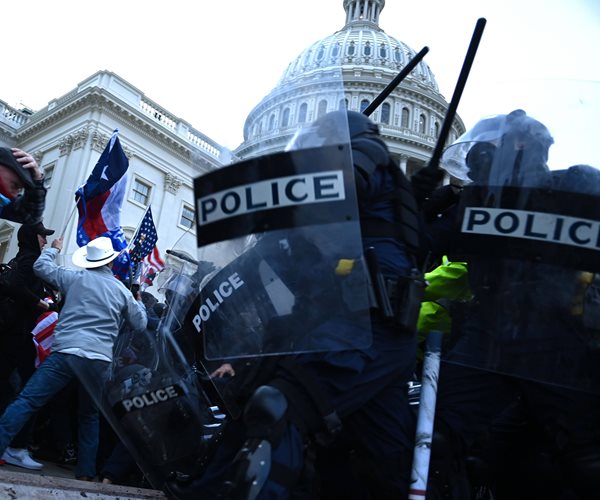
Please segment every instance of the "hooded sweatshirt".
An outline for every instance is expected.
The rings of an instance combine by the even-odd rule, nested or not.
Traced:
[[[38,229],[36,225],[22,225],[17,234],[19,250],[16,256],[17,266],[17,271],[11,287],[11,296],[16,302],[16,306],[20,314],[32,315],[32,321],[42,310],[37,307],[40,300],[44,298],[46,294],[44,284],[42,280],[33,273],[33,265],[41,253],[40,245],[38,239]]]

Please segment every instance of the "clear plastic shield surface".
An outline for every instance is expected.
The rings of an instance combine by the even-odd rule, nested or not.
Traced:
[[[191,321],[187,320],[193,310],[193,305],[197,302],[200,292],[200,284],[215,274],[217,269],[214,263],[219,260],[221,251],[216,246],[211,254],[206,253],[203,260],[198,260],[176,245],[167,251],[166,267],[158,278],[158,288],[164,299],[165,306],[162,314],[161,325],[172,340],[172,348],[177,350],[179,360],[194,372],[205,401],[208,401],[213,413],[215,408],[227,415],[236,418],[240,416],[242,408],[240,402],[246,393],[246,384],[254,380],[258,364],[248,360],[233,367],[226,359],[207,359],[204,340]],[[237,240],[238,252],[245,247],[245,239]],[[210,422],[207,429],[214,429],[216,422]]]
[[[502,87],[505,103],[504,114],[489,116],[477,122],[443,154],[442,165],[454,179],[464,185],[454,223],[455,238],[450,258],[467,262],[473,299],[465,305],[456,306],[453,322],[452,348],[445,354],[448,361],[523,378],[596,393],[600,392],[600,156],[596,143],[600,128],[600,85],[585,82],[550,81],[539,83],[533,93],[526,86]],[[512,101],[506,97],[507,93],[520,99]]]
[[[201,284],[200,293],[187,319],[204,339],[206,357],[210,359],[286,353],[337,350],[365,347],[371,344],[366,270],[362,263],[362,250],[350,153],[347,145],[339,144],[276,154],[247,161],[197,179],[196,188],[200,257],[219,248],[219,262],[213,261],[216,271]],[[237,195],[248,197],[242,202],[247,213],[230,216],[228,202]],[[219,216],[212,216],[212,206],[219,206]],[[261,208],[270,203],[277,203],[278,207]],[[247,210],[251,205],[262,206],[256,210]],[[350,267],[339,270],[349,261]]]
[[[289,140],[286,150],[245,160],[197,178],[194,184],[197,216],[198,260],[209,260],[216,269],[201,282],[199,293],[185,320],[203,338],[205,358],[212,360],[290,353],[341,350],[367,347],[371,342],[369,310],[368,279],[362,256],[362,246],[346,111],[328,113],[305,125]],[[341,95],[335,86],[331,100],[337,107]]]

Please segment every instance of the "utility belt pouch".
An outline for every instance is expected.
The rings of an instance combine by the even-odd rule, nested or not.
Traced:
[[[369,273],[371,283],[372,293],[376,306],[379,310],[382,317],[386,319],[392,319],[394,316],[394,311],[388,294],[388,290],[385,279],[380,271],[377,256],[372,246],[365,250],[365,257]]]
[[[387,280],[388,295],[394,312],[394,318],[396,325],[411,332],[415,331],[426,284],[422,274],[414,267],[408,276],[402,276],[395,280]]]

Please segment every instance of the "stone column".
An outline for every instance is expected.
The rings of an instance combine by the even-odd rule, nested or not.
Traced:
[[[172,224],[174,221],[163,221],[163,214],[167,216],[175,214],[176,218],[179,214],[178,209],[178,203],[177,194],[182,184],[182,180],[174,174],[167,172],[164,179],[164,190],[165,194],[161,208],[159,213],[154,215],[156,222],[156,226],[162,223]],[[179,221],[175,220],[175,226]]]
[[[406,155],[400,155],[400,167],[403,173],[406,175],[407,169],[407,162],[409,157]]]

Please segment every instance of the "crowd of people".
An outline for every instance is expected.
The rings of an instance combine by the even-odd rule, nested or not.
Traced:
[[[498,208],[501,199],[522,200],[511,188],[550,189],[600,195],[600,177],[595,169],[580,165],[552,173],[546,165],[553,138],[547,128],[521,110],[480,121],[449,149],[445,158],[447,173],[436,166],[425,167],[408,179],[393,160],[376,124],[360,112],[329,112],[315,122],[312,132],[348,124],[363,248],[375,259],[381,283],[370,312],[371,345],[364,348],[270,356],[249,373],[234,360],[199,375],[211,378],[244,378],[239,398],[244,411],[227,419],[217,442],[194,472],[166,478],[163,490],[173,498],[294,498],[403,499],[409,496],[417,414],[409,399],[409,384],[420,376],[419,328],[445,330],[427,499],[528,498],[567,500],[599,498],[600,478],[600,397],[594,387],[598,374],[595,339],[600,328],[573,307],[573,298],[593,288],[595,275],[551,261],[523,261],[516,255],[502,257],[488,250],[469,252],[459,242],[464,208],[476,198],[475,207]],[[35,470],[43,466],[30,455],[40,441],[40,429],[53,430],[58,459],[74,463],[77,479],[125,483],[131,470],[138,479],[144,478],[132,452],[113,432],[98,410],[94,394],[102,394],[118,336],[125,322],[129,332],[155,331],[166,305],[147,293],[130,290],[112,275],[111,264],[118,254],[107,237],[98,237],[72,255],[76,270],[54,263],[63,245],[60,235],[46,249],[47,237],[55,232],[43,226],[43,177],[32,157],[19,149],[0,149],[1,217],[19,223],[15,286],[8,293],[14,305],[0,336],[2,414],[0,418],[0,449],[6,462]],[[41,361],[31,334],[38,319],[47,311],[57,311],[51,349]],[[291,243],[284,249],[296,264],[309,255],[310,245]],[[446,292],[434,288],[434,277],[455,272]],[[354,325],[341,321],[328,327],[353,336]],[[111,436],[107,449],[99,449],[101,432]],[[194,352],[188,360],[202,366],[201,352]],[[463,188],[466,183],[474,187],[466,201]],[[429,296],[423,274],[431,273]],[[306,326],[308,318],[298,316],[295,321]],[[53,403],[64,412],[46,411]],[[218,393],[209,394],[219,406]],[[526,473],[527,485],[517,479]],[[444,177],[452,183],[441,186]]]

